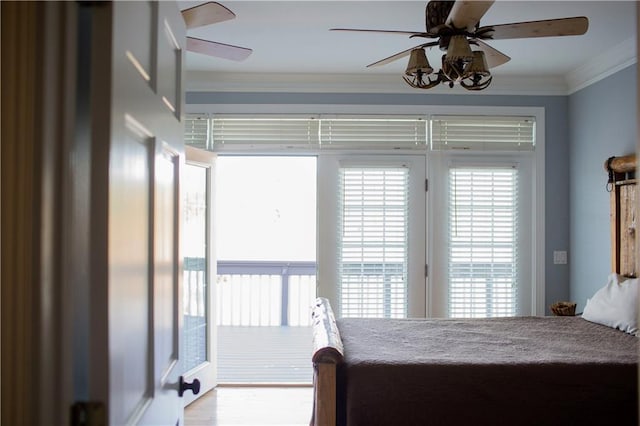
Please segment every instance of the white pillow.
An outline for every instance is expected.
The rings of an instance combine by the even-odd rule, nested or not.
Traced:
[[[596,292],[592,298],[588,299],[582,316],[586,320],[619,329],[631,334],[638,335],[638,278],[630,279],[612,272],[608,279],[607,285]]]

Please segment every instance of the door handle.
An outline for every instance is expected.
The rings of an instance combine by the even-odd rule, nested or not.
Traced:
[[[200,390],[200,382],[198,379],[194,379],[191,383],[185,382],[183,376],[180,376],[179,388],[178,393],[181,398],[186,390],[191,390],[195,396],[198,394]]]

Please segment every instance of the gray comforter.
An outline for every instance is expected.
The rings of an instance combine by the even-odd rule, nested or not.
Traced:
[[[511,318],[465,320],[443,319],[394,320],[376,319],[338,319],[338,326],[344,344],[345,362],[338,367],[338,423],[352,425],[606,425],[637,425],[638,398],[637,385],[638,339],[623,332],[589,322],[579,317],[519,317]]]

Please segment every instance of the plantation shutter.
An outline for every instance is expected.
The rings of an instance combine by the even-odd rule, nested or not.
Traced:
[[[455,116],[437,115],[431,117],[431,149],[436,150],[502,151],[533,151],[535,146],[535,121],[533,117],[498,116]]]
[[[341,167],[339,179],[339,197],[338,226],[339,232],[338,267],[340,314],[344,317],[377,317],[392,318],[407,317],[407,292],[408,198],[409,170],[405,167]]]
[[[492,317],[517,315],[518,270],[518,173],[516,168],[484,168],[452,167],[449,172],[450,187],[449,196],[449,260],[448,264],[449,286],[448,308],[450,317]]]

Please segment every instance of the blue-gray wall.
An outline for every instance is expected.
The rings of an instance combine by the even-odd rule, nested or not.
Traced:
[[[578,311],[582,310],[586,301],[599,288],[606,284],[606,279],[611,270],[610,261],[609,195],[604,188],[608,178],[603,165],[607,157],[625,155],[635,152],[637,136],[636,74],[638,69],[635,64],[569,96],[569,116],[570,224],[570,291],[571,299],[578,303]]]
[[[546,307],[557,300],[569,300],[569,265],[553,265],[553,258],[552,254],[554,250],[570,250],[569,239],[569,125],[568,96],[531,96],[449,95],[381,94],[307,93],[237,93],[193,92],[186,95],[186,104],[268,104],[311,105],[315,104],[340,105],[442,105],[544,107],[546,128],[546,186],[545,237],[546,241],[545,258],[547,267],[545,272],[546,294]]]

